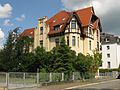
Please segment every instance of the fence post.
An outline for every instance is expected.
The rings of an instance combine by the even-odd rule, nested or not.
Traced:
[[[62,74],[62,78],[61,81],[64,81],[64,73],[60,73]]]
[[[39,72],[37,72],[37,86],[39,86]]]
[[[73,82],[75,78],[74,73],[73,71],[72,78]]]
[[[9,86],[9,73],[6,73],[6,89],[8,90]]]
[[[49,82],[52,82],[52,73],[50,73],[49,76]]]
[[[27,74],[23,73],[23,82],[24,80],[23,84],[25,85],[25,78],[26,76],[25,75]]]

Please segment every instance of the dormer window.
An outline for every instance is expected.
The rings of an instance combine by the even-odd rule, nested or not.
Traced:
[[[71,28],[74,29],[76,29],[76,20],[72,20],[71,24]]]
[[[56,25],[58,26],[54,26],[54,30],[59,30],[60,29],[60,25]]]

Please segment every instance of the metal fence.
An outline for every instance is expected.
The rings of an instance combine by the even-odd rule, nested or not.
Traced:
[[[74,72],[69,74],[61,73],[31,73],[15,72],[11,72],[7,73],[3,72],[0,72],[0,87],[6,87],[7,89],[22,88],[27,87],[31,87],[40,86],[44,84],[46,85],[50,83],[63,82],[76,80],[80,80],[94,78],[95,76],[95,75],[90,73],[86,73]],[[109,72],[105,73],[99,73],[99,77],[103,77],[101,78],[106,77],[106,78],[109,77],[113,77],[114,73],[113,75],[113,72]]]

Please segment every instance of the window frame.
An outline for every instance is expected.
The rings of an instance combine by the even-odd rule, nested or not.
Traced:
[[[67,44],[69,47],[69,36],[67,36]]]
[[[71,23],[71,29],[76,29],[76,20],[72,20]]]
[[[76,40],[75,36],[72,36],[72,46],[75,46],[76,45],[76,41],[75,38]]]
[[[110,58],[110,53],[108,53],[107,56],[107,58]]]
[[[107,50],[111,49],[110,48],[110,46],[107,46]]]
[[[60,29],[60,25],[56,25],[55,27],[54,25],[54,30],[56,31]]]
[[[92,50],[92,44],[90,43],[92,43],[90,39],[89,42],[89,50]]]

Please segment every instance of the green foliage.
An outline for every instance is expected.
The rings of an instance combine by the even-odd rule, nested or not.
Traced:
[[[47,54],[44,48],[42,47],[37,47],[34,54],[32,56],[32,60],[29,64],[29,66],[28,71],[33,72],[37,72],[37,69],[40,69],[41,72],[41,69],[45,68],[46,54]],[[30,59],[31,59],[31,58],[30,57]]]
[[[86,54],[86,56],[81,53],[79,53],[76,60],[75,61],[74,66],[77,71],[82,72],[82,74],[86,73],[87,72],[96,73],[98,69],[98,68],[101,64],[102,63],[101,59],[101,55],[96,49],[95,51],[94,49],[93,54],[92,56],[88,54],[87,56]]]
[[[54,58],[54,62],[53,66],[54,64],[53,68],[53,72],[62,72],[69,73],[73,71],[74,70],[73,65],[73,58],[74,54],[73,56],[73,51],[70,50],[70,47],[65,44],[65,43],[64,36],[61,40],[60,46],[59,44],[57,47],[53,48],[52,53],[52,54]]]
[[[80,74],[85,74],[86,72],[90,73],[89,72],[95,73],[100,65],[101,63],[101,54],[99,54],[99,52],[95,50],[94,52],[93,50],[93,54],[92,56],[88,54],[87,56],[86,56],[81,53],[77,54],[79,55],[77,57],[75,51],[71,50],[71,48],[67,45],[66,44],[64,37],[61,40],[60,45],[57,45],[57,47],[54,47],[50,52],[46,52],[44,48],[42,47],[37,47],[34,51],[34,53],[31,52],[30,54],[29,50],[29,46],[33,44],[33,38],[31,38],[27,36],[21,37],[20,35],[16,34],[16,35],[20,36],[17,38],[13,37],[13,32],[9,32],[9,35],[5,44],[3,50],[0,51],[0,71],[8,71],[25,72],[37,72],[38,68],[40,72],[61,72],[59,73],[64,72],[66,76],[70,76],[71,72],[75,71],[79,71],[82,73]],[[56,75],[56,77],[55,80],[57,77]],[[72,77],[67,77],[70,78]]]
[[[115,71],[119,71],[120,73],[120,69],[118,68],[114,68],[116,69],[99,69],[99,72],[102,73]]]
[[[95,50],[93,52],[93,58],[91,70],[93,72],[97,72],[97,71],[99,67],[102,63],[102,54],[98,52],[100,51]]]
[[[4,71],[11,71],[12,68],[16,66],[16,62],[14,62],[14,56],[15,52],[14,47],[15,44],[14,39],[12,35],[12,32],[9,32],[9,35],[5,44],[3,50],[2,49],[0,54],[2,54],[0,56],[1,60],[0,64],[1,63],[0,67],[1,65],[0,69]]]
[[[20,37],[20,36],[19,34],[14,32],[16,29],[12,30],[14,31],[10,31],[8,37],[4,46],[3,50],[0,51],[0,71],[11,71],[9,72],[13,71],[11,72],[18,71],[27,71],[26,67],[29,61],[27,61],[31,59],[32,58],[28,59],[29,58],[29,54],[26,54],[24,48],[26,45],[26,49],[28,48],[32,41],[32,39],[26,36],[27,37]]]

